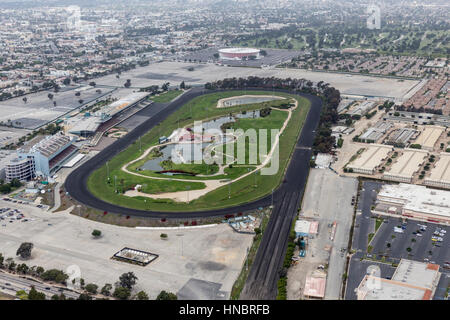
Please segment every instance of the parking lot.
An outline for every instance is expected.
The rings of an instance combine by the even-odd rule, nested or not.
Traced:
[[[233,284],[241,270],[248,248],[251,244],[254,235],[236,233],[226,223],[203,228],[163,229],[137,229],[106,224],[85,219],[69,214],[70,209],[63,212],[51,213],[38,208],[34,205],[27,205],[0,199],[0,208],[11,208],[1,214],[8,216],[1,222],[7,226],[0,226],[0,252],[6,258],[13,257],[19,262],[15,252],[22,242],[32,242],[34,246],[31,259],[25,263],[31,266],[37,265],[48,269],[55,268],[65,271],[70,266],[76,266],[80,268],[82,278],[88,283],[94,283],[102,287],[105,283],[114,284],[122,273],[133,271],[138,278],[136,290],[145,290],[153,300],[161,290],[177,293],[188,284],[196,281],[202,283],[207,282],[209,287],[220,288],[217,298],[228,298]],[[125,247],[151,252],[160,255],[157,259],[145,267],[113,260],[111,258],[116,252]],[[194,299],[200,294],[192,289],[183,291],[183,297]],[[95,228],[103,232],[100,238],[94,239],[91,234]],[[11,210],[16,218],[22,212],[23,218],[9,222]],[[161,233],[165,233],[169,236],[163,240],[160,237]]]
[[[81,91],[79,96],[75,95],[77,87],[67,87],[58,92],[50,91],[42,91],[26,95],[27,101],[23,102],[23,97],[17,97],[0,102],[0,106],[2,113],[0,116],[0,123],[8,124],[9,122],[16,127],[30,129],[34,129],[39,127],[85,104],[96,100],[112,91],[109,89],[105,89],[89,88]],[[49,93],[53,95],[52,99],[48,98]],[[82,103],[78,102],[82,99]]]
[[[226,78],[256,76],[260,77],[303,78],[316,82],[324,80],[343,94],[352,95],[362,95],[401,98],[410,90],[420,82],[416,80],[400,80],[388,78],[374,77],[359,75],[350,75],[328,72],[317,72],[300,69],[272,68],[267,69],[242,67],[225,67],[216,65],[211,63],[205,64],[165,61],[165,62],[150,64],[149,66],[141,67],[124,72],[119,79],[113,74],[96,79],[97,86],[105,85],[112,86],[123,87],[124,79],[130,79],[133,88],[154,85],[161,85],[166,82],[170,82],[171,85],[177,85],[183,80],[189,85],[199,85],[207,82],[219,80]],[[192,72],[187,70],[191,67],[195,68]]]
[[[263,49],[268,54],[265,56],[261,56],[260,59],[252,60],[222,60],[221,63],[227,65],[231,66],[250,67],[259,67],[263,65],[274,66],[289,61],[293,58],[298,57],[302,51],[279,49]],[[214,54],[218,53],[219,48],[208,48],[196,52],[190,53],[181,58],[181,60],[190,62],[193,61],[202,62],[215,61]]]
[[[365,181],[360,193],[352,246],[355,253],[351,259],[346,292],[346,299],[357,299],[354,291],[359,285],[366,273],[369,266],[375,265],[380,268],[382,278],[390,278],[395,270],[395,265],[402,259],[406,259],[436,264],[440,265],[441,278],[434,297],[435,300],[443,299],[450,277],[450,266],[445,262],[450,262],[450,227],[437,224],[412,220],[404,221],[400,218],[388,217],[379,217],[378,227],[376,217],[371,214],[371,207],[376,201],[376,191],[383,185],[377,182]],[[374,235],[369,243],[369,234]]]
[[[0,221],[2,227],[7,227],[7,225],[15,222],[19,223],[20,222],[24,223],[25,222],[31,221],[35,220],[25,213],[27,212],[27,208],[19,208],[15,205],[12,208],[7,206],[0,206]],[[3,204],[7,204],[7,202],[14,204],[26,206],[30,207],[34,207],[39,209],[47,207],[42,205],[41,205],[19,200],[14,200],[7,198],[3,198]]]

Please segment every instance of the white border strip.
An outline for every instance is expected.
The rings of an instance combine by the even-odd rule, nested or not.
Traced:
[[[192,229],[205,228],[210,227],[214,227],[219,225],[217,224],[207,224],[209,225],[192,226],[188,226],[170,227],[135,227],[135,229],[144,230],[175,230]]]

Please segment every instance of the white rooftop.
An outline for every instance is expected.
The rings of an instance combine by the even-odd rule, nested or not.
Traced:
[[[389,198],[394,202],[402,204],[404,209],[407,210],[422,212],[446,217],[450,217],[450,191],[431,189],[424,186],[402,183],[395,185],[384,184],[377,196],[380,198]]]
[[[438,265],[410,260],[402,259],[399,264],[391,280],[381,278],[371,275],[366,275],[358,288],[358,298],[366,300],[431,300],[436,287],[439,281],[440,275]]]

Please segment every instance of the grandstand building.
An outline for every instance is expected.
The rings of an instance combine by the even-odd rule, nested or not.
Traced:
[[[41,138],[36,142],[34,144],[17,150],[17,157],[9,161],[5,169],[6,173],[6,180],[10,181],[15,178],[23,181],[38,177],[47,178],[62,167],[62,165],[78,151],[78,148],[72,144],[73,140],[68,136],[59,133],[52,136],[46,136]]]
[[[80,118],[77,118],[75,122],[67,125],[68,129],[68,133],[76,135],[83,137],[87,137],[93,135],[98,130],[100,126],[126,110],[127,110],[137,105],[142,102],[148,97],[149,93],[145,92],[134,92],[104,107],[93,115],[87,114]]]

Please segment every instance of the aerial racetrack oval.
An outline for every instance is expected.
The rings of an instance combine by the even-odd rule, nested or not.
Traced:
[[[248,211],[268,206],[280,200],[286,191],[299,190],[305,186],[299,185],[300,177],[306,177],[309,171],[309,163],[311,156],[315,130],[319,122],[322,103],[321,97],[313,95],[276,89],[256,88],[217,90],[207,90],[200,88],[195,88],[186,92],[126,135],[104,149],[70,173],[65,182],[65,190],[71,198],[87,206],[98,210],[131,216],[162,219],[198,218],[217,216]],[[242,107],[231,106],[229,110],[217,111],[223,108],[213,109],[207,106],[220,100],[236,96],[275,95],[298,102],[299,108],[287,113],[279,108],[272,108],[273,118],[262,119],[260,125],[275,124],[284,125],[285,130],[280,139],[280,162],[282,163],[276,176],[268,177],[258,176],[256,168],[254,176],[249,173],[239,173],[237,168],[226,168],[229,174],[236,174],[236,182],[230,183],[230,187],[222,186],[194,200],[188,199],[189,204],[154,198],[145,198],[139,195],[127,198],[124,194],[116,195],[110,191],[122,183],[124,190],[128,188],[127,180],[130,174],[134,174],[134,182],[158,188],[169,193],[173,190],[175,195],[185,188],[184,183],[192,190],[201,189],[200,184],[208,184],[212,178],[206,177],[190,182],[189,178],[181,179],[163,180],[152,173],[148,173],[148,177],[133,164],[140,161],[142,165],[146,159],[136,160],[153,147],[162,132],[172,132],[174,128],[185,126],[195,120],[216,119],[222,112],[242,112]],[[119,177],[112,188],[112,174]],[[253,185],[253,181],[257,181],[254,190],[247,190]],[[229,199],[230,189],[236,195]],[[251,106],[255,110],[259,108],[256,104]],[[244,120],[242,125],[248,125],[248,121]],[[189,196],[189,189],[184,192]],[[107,174],[110,178],[107,184]]]

